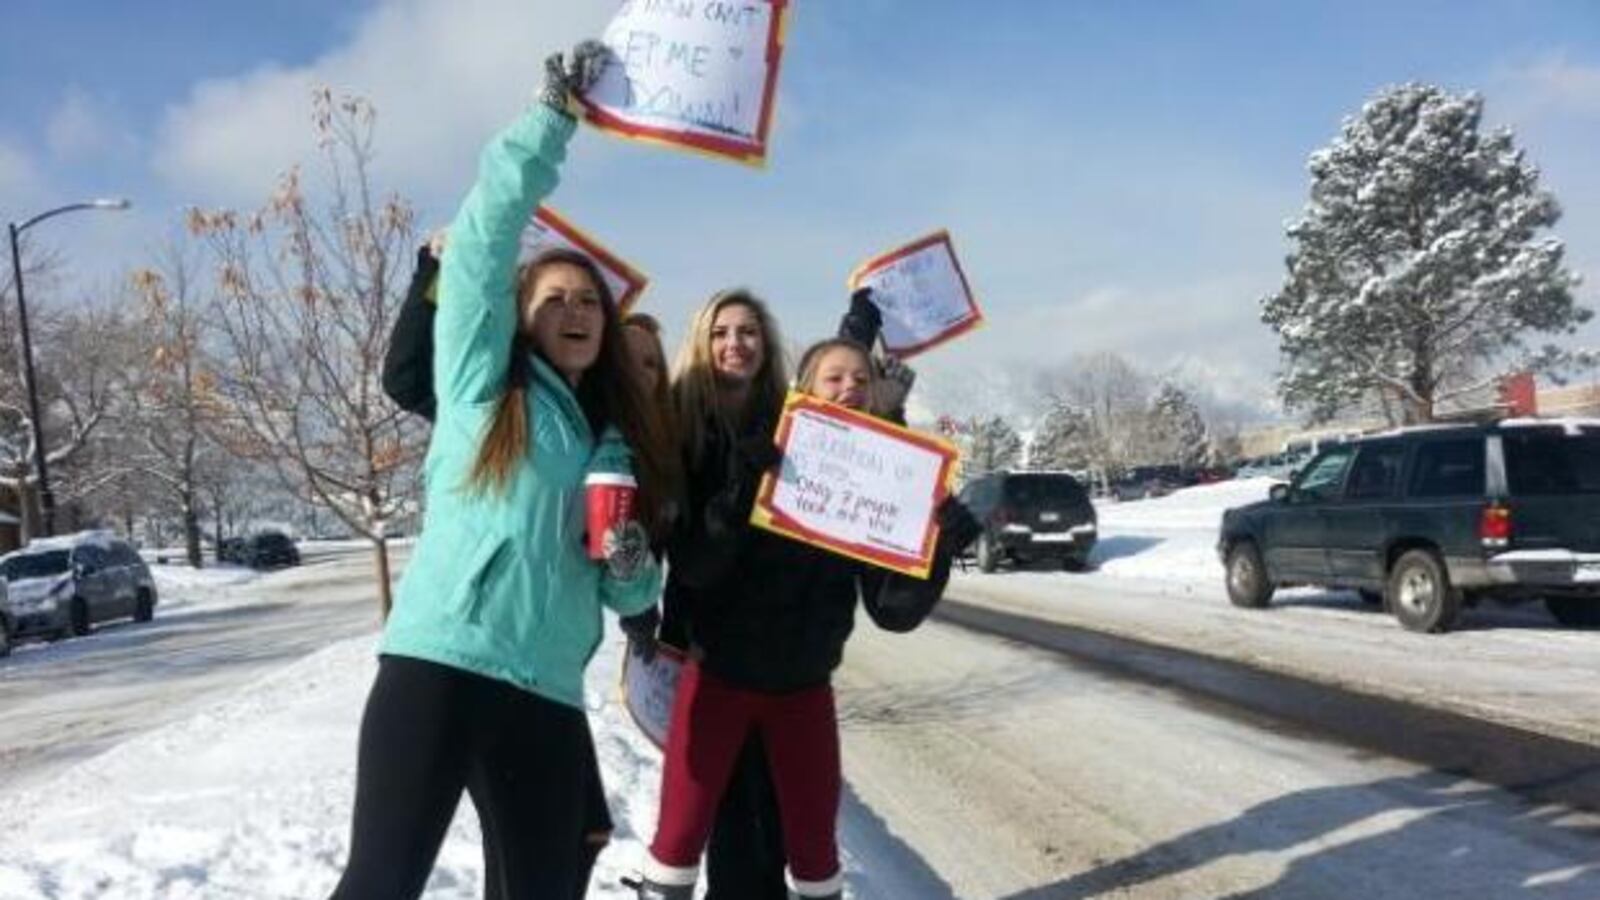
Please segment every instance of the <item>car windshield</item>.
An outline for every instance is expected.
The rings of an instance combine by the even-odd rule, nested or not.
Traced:
[[[1062,506],[1077,503],[1084,499],[1083,487],[1071,476],[1020,476],[1007,479],[1005,489],[1006,499],[1013,504],[1036,506]]]
[[[286,536],[279,534],[264,534],[255,536],[252,540],[258,547],[278,549],[291,545],[291,541]]]
[[[13,557],[0,564],[0,569],[7,581],[44,577],[65,573],[69,568],[69,552],[65,550],[56,550],[42,553],[27,554]]]
[[[1579,429],[1571,432],[1554,428],[1508,429],[1503,435],[1509,486],[1513,496],[1588,494],[1600,493],[1600,429]]]

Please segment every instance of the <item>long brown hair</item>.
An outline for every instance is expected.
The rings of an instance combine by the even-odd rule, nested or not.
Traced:
[[[672,390],[678,428],[684,441],[687,459],[694,465],[703,457],[712,428],[720,429],[731,436],[741,423],[737,418],[747,418],[753,413],[775,416],[782,406],[788,383],[783,344],[776,322],[764,302],[746,289],[737,288],[716,293],[697,312],[675,362]],[[740,304],[754,313],[761,327],[763,342],[763,362],[753,379],[744,409],[736,412],[734,419],[720,407],[711,347],[713,324],[723,308]]]
[[[576,398],[597,440],[608,423],[620,431],[633,453],[634,472],[639,484],[638,504],[641,521],[651,523],[663,522],[662,511],[677,494],[681,480],[681,467],[672,435],[658,406],[651,402],[637,379],[612,295],[596,264],[584,254],[561,247],[544,251],[519,271],[517,282],[518,324],[509,348],[510,358],[506,382],[469,477],[469,485],[478,490],[507,490],[517,467],[531,451],[526,395],[532,382],[534,347],[524,325],[526,305],[535,301],[534,289],[542,270],[559,263],[578,267],[588,275],[602,301],[603,323],[599,353],[595,363],[581,375],[575,390]]]

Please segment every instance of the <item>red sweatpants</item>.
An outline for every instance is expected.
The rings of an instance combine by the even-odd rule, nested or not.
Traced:
[[[739,689],[703,672],[695,661],[687,662],[679,680],[665,755],[658,824],[650,852],[659,863],[674,867],[696,867],[707,843],[717,808],[741,747],[752,730],[762,735],[777,795],[790,873],[797,879],[820,883],[839,873],[836,824],[842,786],[837,722],[832,688],[826,685],[786,694],[768,694]]]

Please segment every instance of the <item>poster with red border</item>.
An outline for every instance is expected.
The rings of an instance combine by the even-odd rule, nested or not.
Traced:
[[[847,281],[851,292],[863,286],[873,288],[873,300],[883,313],[882,342],[887,353],[902,359],[931,349],[979,326],[984,320],[946,230],[940,230],[859,265]]]
[[[626,0],[600,38],[612,52],[596,83],[578,99],[585,120],[602,130],[628,139],[676,148],[763,168],[767,157],[790,0]]]
[[[790,392],[774,440],[784,452],[781,469],[762,478],[750,520],[757,527],[861,561],[919,578],[928,578],[938,534],[935,512],[951,491],[959,454],[948,442],[807,395]]]
[[[521,238],[524,256],[532,254],[549,247],[561,247],[578,250],[593,259],[600,269],[615,300],[621,315],[627,315],[649,282],[647,277],[611,252],[554,210],[547,206],[540,206],[535,212]]]
[[[664,748],[671,719],[672,708],[675,701],[677,685],[686,657],[684,652],[670,645],[658,642],[656,656],[647,664],[629,650],[624,650],[624,659],[619,687],[623,705],[638,728],[658,748]]]

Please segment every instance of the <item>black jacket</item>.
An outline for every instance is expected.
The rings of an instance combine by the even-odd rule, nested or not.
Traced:
[[[439,263],[425,245],[418,250],[415,271],[391,333],[382,371],[382,385],[385,393],[403,409],[433,421],[436,409],[432,370],[434,305],[426,297],[438,273]]]
[[[758,529],[747,524],[762,471],[748,462],[733,441],[725,436],[712,440],[700,464],[690,468],[688,504],[670,544],[664,639],[689,646],[707,672],[738,687],[765,692],[786,692],[826,684],[841,660],[845,643],[852,630],[858,600],[878,626],[901,633],[917,627],[932,610],[948,581],[951,555],[940,547],[927,581],[901,575]],[[775,422],[763,416],[744,432],[743,441],[769,439]]]

